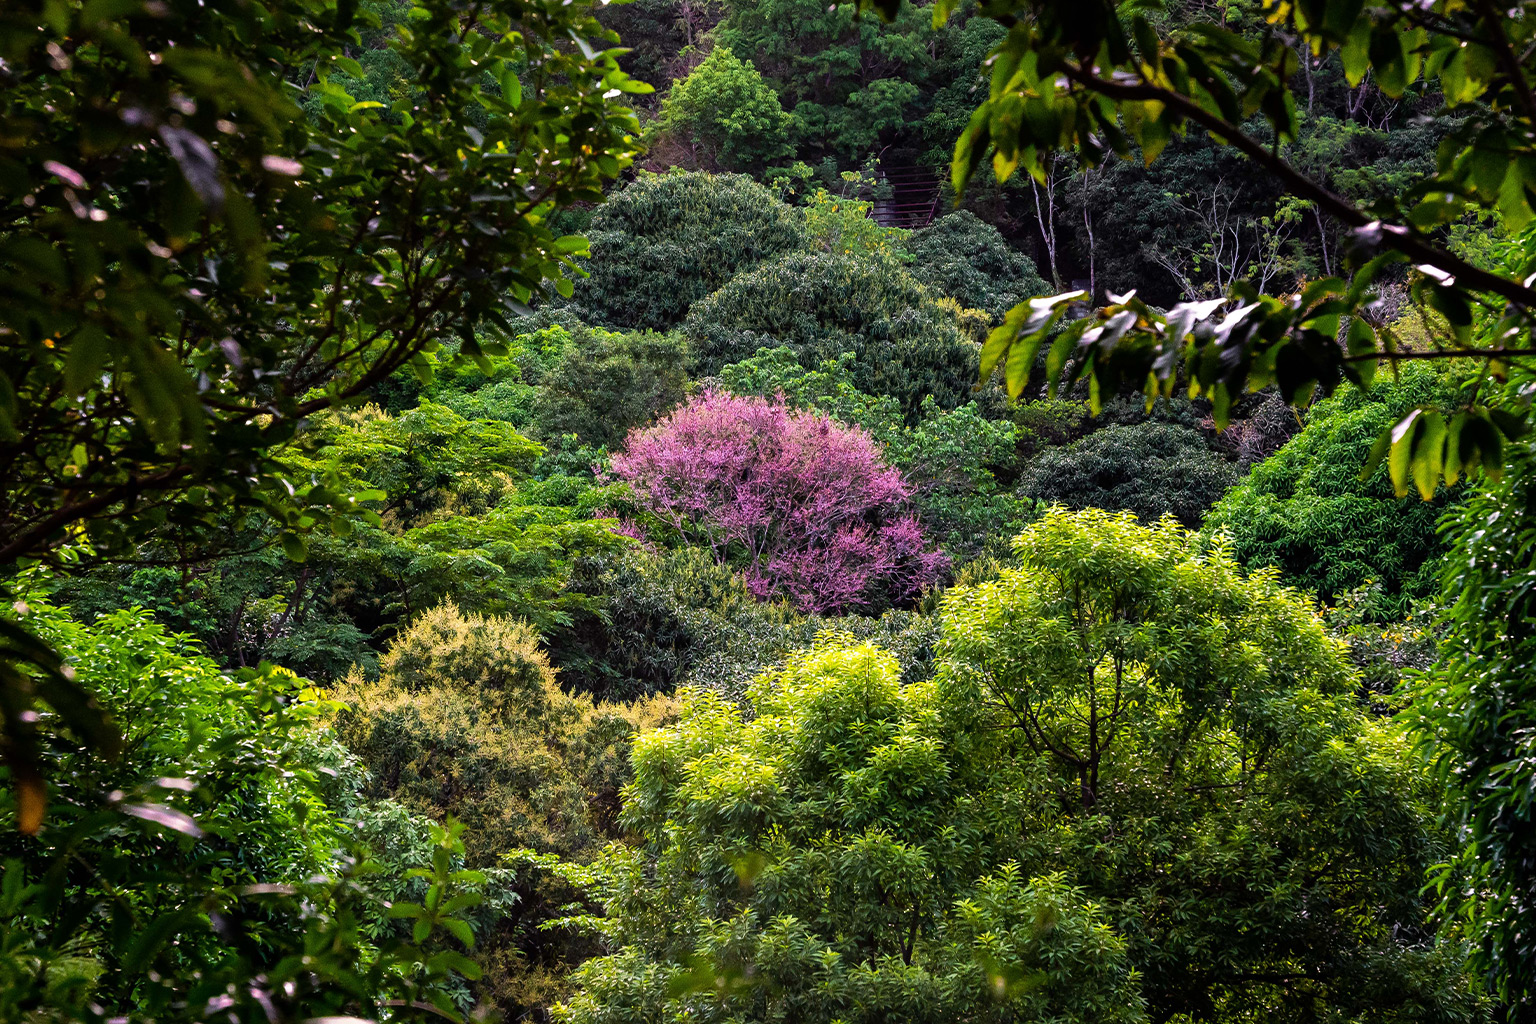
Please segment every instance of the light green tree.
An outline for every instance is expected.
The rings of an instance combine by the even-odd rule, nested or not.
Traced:
[[[1308,603],[1265,573],[1250,575],[1170,520],[1144,527],[1129,514],[1054,511],[1017,539],[1018,567],[946,597],[936,676],[902,686],[894,658],[874,647],[832,635],[751,685],[745,710],[712,693],[687,695],[679,725],[640,738],[624,814],[639,843],[610,853],[605,933],[617,952],[582,968],[579,994],[561,1011],[571,1023],[665,1020],[861,1021],[1122,1020],[1206,1020],[1314,1020],[1320,1006],[1343,1020],[1454,1019],[1475,1014],[1456,944],[1436,945],[1424,924],[1422,869],[1445,852],[1426,775],[1402,739],[1355,704],[1353,670]]]
[[[691,148],[694,165],[702,169],[736,171],[760,170],[772,161],[788,156],[792,149],[789,138],[790,115],[782,109],[777,92],[766,83],[750,60],[742,61],[727,46],[717,46],[686,78],[675,83],[663,102],[656,130]]]
[[[1123,945],[1101,912],[1060,876],[1030,877],[996,853],[1016,836],[1018,803],[1003,780],[984,792],[971,791],[966,747],[950,741],[939,693],[931,684],[901,685],[896,659],[875,647],[833,638],[756,681],[749,694],[752,716],[711,692],[688,696],[679,726],[640,737],[634,751],[636,779],[626,792],[625,820],[643,841],[639,848],[612,851],[607,930],[620,952],[588,963],[577,973],[581,992],[557,1012],[570,1024],[677,1020],[819,1022],[1050,1020],[1136,1022],[1143,1014]]]
[[[1170,518],[1142,527],[1131,513],[1055,510],[1014,543],[1019,565],[978,586],[955,589],[946,599],[937,684],[974,751],[978,786],[1022,778],[1024,866],[1031,873],[1065,872],[1118,921],[1153,1019],[1304,1021],[1323,1005],[1343,1019],[1400,1019],[1472,1013],[1476,1005],[1460,972],[1460,944],[1432,942],[1420,893],[1424,871],[1450,848],[1433,819],[1438,797],[1403,739],[1356,702],[1356,680],[1342,645],[1327,636],[1311,602],[1280,585],[1272,570],[1246,575],[1223,548],[1208,549]]]

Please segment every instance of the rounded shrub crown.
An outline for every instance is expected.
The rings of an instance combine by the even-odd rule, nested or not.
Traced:
[[[417,692],[445,683],[480,694],[490,700],[512,704],[531,717],[549,705],[549,694],[558,692],[553,671],[532,627],[523,620],[463,614],[449,601],[421,615],[403,632],[381,660],[382,675],[400,689]]]
[[[1207,509],[1237,481],[1237,470],[1195,429],[1167,422],[1148,420],[1134,425],[1112,424],[1070,444],[1045,450],[1020,477],[1019,494],[1075,508],[1101,508],[1113,511],[1128,510],[1149,522],[1169,513],[1188,526],[1198,528]]]
[[[740,174],[673,173],[664,175],[645,175],[614,193],[594,214],[589,233],[592,255],[585,268],[591,276],[579,283],[575,298],[585,319],[612,328],[666,330],[681,322],[691,306],[746,269],[804,244],[803,217],[794,209],[748,177]]]
[[[917,419],[924,398],[931,395],[941,408],[954,409],[970,400],[978,369],[978,346],[966,336],[953,311],[946,309],[896,261],[877,255],[792,253],[739,276],[693,308],[684,326],[697,372],[710,375],[763,349],[787,345],[808,370],[848,352],[854,354],[853,383],[863,393],[895,397],[910,420]]]
[[[963,209],[939,219],[912,234],[907,245],[913,256],[913,275],[940,294],[951,297],[965,307],[981,309],[999,319],[1009,308],[1034,296],[1046,294],[1051,288],[1041,277],[1033,261],[1007,243],[997,228]]]
[[[668,715],[671,701],[658,697],[628,705],[595,704],[589,697],[562,692],[532,628],[521,620],[465,615],[449,603],[418,616],[382,657],[380,678],[371,681],[356,670],[335,690],[344,707],[336,722],[338,736],[371,770],[367,796],[393,798],[414,811],[440,819],[451,815],[465,822],[467,854],[474,865],[493,865],[502,853],[521,847],[583,857],[613,835],[610,812],[626,773],[629,742],[640,726]]]

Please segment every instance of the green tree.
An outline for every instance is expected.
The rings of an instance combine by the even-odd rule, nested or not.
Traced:
[[[632,705],[596,704],[587,695],[567,695],[558,685],[536,633],[525,621],[464,614],[450,602],[421,614],[400,634],[381,660],[379,677],[371,680],[355,671],[333,693],[346,706],[337,723],[337,734],[372,771],[368,795],[394,798],[413,811],[441,820],[452,815],[468,825],[468,858],[477,867],[493,867],[501,853],[521,847],[573,857],[587,854],[618,833],[605,811],[617,804],[618,788],[628,779],[628,742],[641,725],[664,721],[670,710],[666,697]]]
[[[572,1023],[667,1021],[681,1014],[712,1021],[998,1021],[1022,1019],[1139,1021],[1143,1013],[1122,944],[1099,909],[1059,876],[1029,878],[1013,863],[989,863],[989,855],[1016,830],[1015,803],[1001,785],[973,792],[964,763],[969,750],[950,741],[938,690],[927,684],[902,685],[895,658],[871,646],[833,638],[757,679],[749,692],[751,716],[713,694],[696,692],[686,700],[679,725],[644,736],[635,747],[636,780],[627,792],[625,819],[643,841],[639,848],[610,850],[607,932],[619,953],[586,963],[576,975],[581,991],[556,1013]]]
[[[683,80],[674,82],[663,103],[653,130],[690,149],[693,166],[708,170],[760,171],[767,165],[792,153],[789,137],[790,116],[782,110],[778,95],[768,86],[750,60],[742,61],[726,45],[718,45]]]
[[[1030,297],[1050,291],[1029,257],[1011,247],[999,231],[965,209],[946,215],[912,234],[907,244],[912,257],[912,275],[938,293],[955,299],[964,307],[982,309],[999,321],[1009,308]]]
[[[925,398],[931,396],[942,409],[954,409],[970,399],[969,383],[975,379],[976,345],[965,336],[953,311],[941,307],[900,265],[887,257],[797,252],[742,274],[693,307],[683,328],[697,372],[705,376],[756,353],[759,348],[789,347],[807,369],[847,352],[854,354],[853,383],[862,393],[894,397],[908,421],[915,421]]]
[[[1366,393],[1349,386],[1307,410],[1304,429],[1273,456],[1253,467],[1247,477],[1212,508],[1205,527],[1230,537],[1234,557],[1252,567],[1275,565],[1289,581],[1331,601],[1373,579],[1383,587],[1379,612],[1402,614],[1411,600],[1436,593],[1440,558],[1447,546],[1436,529],[1441,517],[1455,501],[1443,488],[1431,502],[1395,496],[1386,466],[1377,467],[1365,482],[1359,472],[1380,432],[1417,406],[1455,402],[1456,382],[1428,366],[1406,366],[1393,381],[1383,381]]]
[[[589,275],[576,290],[577,312],[589,322],[609,328],[666,331],[680,324],[692,304],[718,289],[737,274],[804,244],[804,230],[799,213],[745,175],[713,175],[702,173],[671,173],[664,175],[645,174],[610,196],[594,215],[590,230],[592,256],[583,266]]]
[[[349,3],[221,8],[175,0],[169,3],[15,3],[0,14],[0,302],[0,567],[86,539],[92,552],[120,554],[165,525],[226,531],[229,510],[253,507],[281,523],[296,554],[302,533],[355,510],[347,494],[287,470],[273,454],[311,414],[364,393],[445,337],[461,336],[466,357],[483,354],[472,329],[564,281],[583,240],[552,233],[548,216],[569,203],[595,200],[630,161],[636,121],[617,98],[649,87],[628,81],[610,51],[570,41],[606,38],[587,4],[472,5],[422,0],[389,44],[416,76],[417,87],[388,105],[359,101],[330,76],[367,77],[348,51],[359,46],[359,21],[375,16]],[[18,822],[31,832],[40,822],[42,789],[27,766],[35,746],[27,710],[39,694],[107,748],[111,737],[45,651],[10,628],[0,658],[7,760],[26,797]],[[34,677],[11,668],[19,660],[51,669]],[[299,110],[306,97],[320,99],[312,117]]]
[[[558,359],[542,377],[532,408],[534,425],[540,437],[555,444],[565,435],[574,435],[579,443],[601,448],[616,448],[631,429],[648,425],[682,401],[687,395],[686,348],[678,335],[649,332],[617,333],[576,325]]]
[[[1171,514],[1187,527],[1198,528],[1210,507],[1239,480],[1237,470],[1201,432],[1178,424],[1151,419],[1132,424],[1111,424],[1067,445],[1045,449],[1019,475],[1018,493],[1037,500],[1077,509],[1098,508],[1112,511],[1129,510],[1146,522]]]
[[[976,30],[990,36],[991,24],[979,18],[934,28],[927,8],[912,3],[895,12],[895,20],[883,30],[874,19],[857,19],[853,6],[824,4],[816,0],[726,0],[724,19],[714,32],[721,43],[740,55],[749,55],[790,111],[795,156],[813,164],[829,158],[835,168],[853,169],[886,145],[894,144],[904,159],[925,159],[926,153],[910,154],[913,144],[931,139],[943,150],[952,146],[954,135],[936,127],[923,131],[926,117],[962,121],[975,99],[966,95],[975,77],[976,52],[968,44]],[[943,89],[952,83],[958,87],[951,96]],[[957,53],[972,58],[957,63]]]
[[[58,737],[43,753],[53,806],[47,826],[35,838],[8,831],[0,838],[0,1018],[8,1022],[122,1019],[204,1021],[208,1007],[241,1024],[329,1015],[377,1016],[393,1005],[404,1019],[462,1018],[456,996],[479,971],[464,954],[475,938],[464,915],[480,900],[487,878],[456,871],[462,851],[455,825],[426,840],[427,824],[404,818],[399,830],[420,838],[424,856],[386,864],[371,859],[346,815],[357,807],[358,766],[315,727],[332,706],[289,672],[270,666],[228,675],[187,641],[131,610],[85,625],[37,597],[28,578],[12,614],[67,659],[125,732],[125,753],[111,764],[78,747],[54,713],[44,709],[39,727]],[[395,918],[415,917],[409,929],[385,916],[384,890],[395,895]],[[0,815],[15,816],[17,800],[0,792]],[[419,902],[430,883],[441,900],[427,910]],[[407,867],[421,869],[422,881],[404,877]]]
[[[1354,671],[1309,604],[1264,572],[1253,576],[1170,521],[1144,528],[1129,514],[1055,512],[1017,539],[1018,566],[947,594],[935,676],[902,683],[894,657],[835,633],[754,681],[742,709],[713,693],[689,693],[678,725],[640,738],[624,813],[640,844],[609,851],[605,933],[617,952],[582,968],[580,993],[561,1010],[568,1021],[659,1021],[686,1010],[707,1019],[802,1020],[1120,1018],[1313,1020],[1320,1007],[1344,1020],[1470,1019],[1479,1010],[1462,970],[1460,943],[1433,941],[1420,891],[1423,870],[1450,847],[1434,820],[1436,793],[1403,737],[1357,704]],[[1003,939],[1035,915],[1056,922],[1053,952]]]
[[[629,749],[638,731],[667,721],[674,713],[671,699],[656,696],[627,705],[597,704],[586,694],[568,695],[560,687],[532,628],[519,620],[465,615],[447,603],[418,616],[383,655],[379,677],[371,680],[355,669],[332,693],[344,706],[336,720],[336,734],[370,770],[361,798],[398,802],[410,811],[435,819],[460,818],[467,825],[465,858],[469,866],[490,869],[502,862],[503,855],[525,848],[579,862],[590,858],[606,840],[618,837],[618,792],[630,778]],[[518,903],[487,924],[477,955],[486,973],[476,995],[507,1015],[526,1013],[563,995],[565,959],[591,955],[587,944],[539,928],[567,899],[562,884],[519,868]]]
[[[1026,531],[1014,545],[1019,564],[990,581],[946,595],[937,684],[974,752],[978,780],[1018,779],[1025,872],[1062,871],[1119,924],[1152,1018],[1312,1020],[1320,1006],[1344,1019],[1414,1019],[1475,1013],[1455,941],[1433,943],[1420,893],[1424,871],[1450,848],[1434,821],[1438,795],[1400,734],[1356,703],[1355,677],[1341,644],[1327,637],[1310,603],[1278,584],[1272,571],[1245,575],[1224,549],[1208,550],[1170,519],[1146,528],[1130,514],[1056,510]]]
[[[1464,846],[1436,872],[1435,881],[1445,919],[1474,945],[1475,961],[1508,1004],[1510,1021],[1526,1020],[1536,1002],[1536,936],[1530,928],[1536,917],[1531,895],[1536,892],[1536,749],[1536,687],[1531,670],[1534,655],[1531,623],[1536,620],[1527,583],[1532,579],[1531,523],[1536,521],[1536,473],[1529,450],[1513,452],[1504,480],[1485,491],[1473,491],[1449,514],[1454,545],[1444,558],[1442,575],[1446,633],[1437,665],[1414,685],[1406,716],[1440,777],[1458,798],[1449,808],[1450,820],[1467,837]]]

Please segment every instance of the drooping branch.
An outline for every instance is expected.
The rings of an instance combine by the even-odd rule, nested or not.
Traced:
[[[1354,229],[1379,225],[1383,245],[1452,276],[1458,283],[1474,291],[1496,295],[1522,307],[1536,307],[1536,289],[1478,267],[1440,247],[1409,227],[1377,222],[1350,201],[1307,176],[1265,144],[1182,93],[1153,84],[1129,73],[1118,73],[1108,80],[1085,67],[1068,63],[1063,66],[1063,76],[1085,90],[1119,101],[1158,102],[1222,139],[1279,178],[1297,196],[1314,202],[1320,209]]]

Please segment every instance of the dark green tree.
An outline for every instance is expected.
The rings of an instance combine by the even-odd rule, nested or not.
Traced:
[[[912,275],[939,294],[953,298],[965,307],[985,310],[998,321],[1012,307],[1031,297],[1050,291],[1029,257],[1011,247],[996,228],[964,209],[941,218],[911,235],[906,245],[911,257]]]
[[[790,116],[795,155],[814,164],[829,158],[837,168],[853,169],[888,145],[896,163],[927,161],[931,146],[943,160],[955,137],[939,125],[963,121],[974,101],[968,90],[976,83],[976,63],[985,48],[972,45],[977,37],[990,40],[994,26],[983,19],[957,18],[950,24],[935,28],[927,8],[912,3],[899,8],[892,24],[882,28],[874,18],[856,18],[853,6],[824,4],[816,0],[726,0],[724,18],[716,30],[717,40],[741,57],[749,57],[778,94]]]
[[[1133,511],[1144,523],[1168,514],[1189,528],[1199,527],[1211,505],[1239,480],[1237,470],[1201,432],[1185,426],[1150,419],[1131,425],[1111,424],[1065,446],[1049,448],[1036,457],[1021,473],[1018,486],[1019,494],[1041,501],[1077,509],[1092,508]]]
[[[843,353],[853,353],[853,385],[864,394],[894,397],[908,421],[916,421],[924,399],[931,396],[942,409],[953,409],[968,401],[975,376],[977,346],[963,332],[953,311],[945,309],[891,257],[797,252],[740,275],[693,308],[683,329],[697,373],[707,375],[755,354],[759,348],[789,347],[808,370]]]
[[[672,173],[664,175],[644,175],[613,194],[594,216],[589,230],[593,255],[583,266],[590,276],[579,284],[576,296],[577,312],[591,323],[615,329],[669,331],[683,320],[692,304],[710,294],[739,273],[804,244],[804,230],[798,212],[746,176],[699,173]]]
[[[558,444],[565,435],[574,435],[579,443],[599,448],[616,448],[631,429],[648,425],[682,401],[687,395],[686,348],[679,336],[648,331],[616,333],[576,324],[558,360],[543,374],[532,409],[534,430],[548,443]]]

